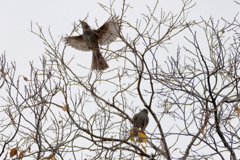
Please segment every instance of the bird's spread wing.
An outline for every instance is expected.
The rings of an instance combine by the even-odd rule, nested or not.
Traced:
[[[83,39],[82,35],[78,36],[68,37],[65,37],[63,41],[68,45],[76,49],[84,51],[88,51],[92,50],[88,48],[87,45]]]
[[[121,29],[121,22],[118,18],[118,17],[115,16],[111,18],[97,30],[94,30],[94,32],[98,35],[99,39],[99,41],[98,39],[100,45],[107,45],[114,41],[119,35],[119,33]]]

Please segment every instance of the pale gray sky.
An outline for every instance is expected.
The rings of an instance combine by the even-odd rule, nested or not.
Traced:
[[[87,1],[71,0],[68,1],[46,0],[37,1],[25,0],[18,1],[14,0],[2,1],[0,7],[0,20],[1,24],[0,37],[0,53],[6,52],[8,61],[12,60],[17,62],[17,65],[23,66],[28,70],[28,62],[34,60],[35,64],[44,51],[44,46],[41,40],[35,35],[30,32],[30,24],[32,21],[34,31],[37,31],[36,23],[43,27],[46,36],[49,26],[54,38],[58,41],[62,35],[69,34],[72,30],[72,24],[75,20],[77,23],[79,19],[84,19],[89,12],[88,21],[90,25],[96,28],[95,22],[95,18],[98,19],[99,25],[103,24],[109,17],[107,13],[99,6],[98,1],[109,7],[109,0],[102,1],[96,0]],[[201,15],[205,19],[212,15],[215,20],[223,17],[231,21],[235,15],[240,11],[240,5],[236,5],[232,0],[202,0],[197,2],[196,6],[190,11],[189,16],[190,19],[199,19]],[[128,10],[126,20],[135,23],[135,20],[141,16],[141,12],[146,12],[146,3],[151,6],[154,6],[155,0],[142,1],[136,0],[132,0],[130,1],[126,1],[134,7]],[[164,11],[171,11],[175,13],[180,9],[181,4],[181,0],[160,0],[160,5]],[[82,53],[73,49],[71,50],[71,57],[75,54],[81,54],[81,56],[86,56],[87,59],[91,60],[91,54]],[[118,1],[119,5],[115,4],[115,9],[118,15],[121,8],[121,1]]]

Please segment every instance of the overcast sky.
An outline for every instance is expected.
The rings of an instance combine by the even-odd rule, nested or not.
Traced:
[[[31,24],[32,21],[34,31],[38,31],[36,24],[37,23],[41,26],[46,35],[49,27],[50,27],[54,39],[58,42],[62,35],[70,34],[72,30],[72,23],[85,18],[89,14],[88,22],[92,26],[96,28],[95,23],[95,17],[101,26],[109,17],[106,11],[102,9],[98,3],[99,2],[109,7],[109,0],[102,1],[94,0],[88,1],[70,0],[66,1],[52,0],[43,0],[39,1],[23,0],[19,1],[9,0],[5,1],[1,0],[0,11],[0,20],[1,24],[0,37],[0,53],[6,52],[8,62],[9,61],[16,61],[18,66],[24,66],[28,71],[29,65],[28,61],[33,61],[37,64],[39,58],[44,52],[44,46],[40,38],[30,32]],[[213,16],[215,20],[219,19],[223,17],[230,20],[240,11],[240,5],[236,5],[232,0],[202,0],[197,2],[196,6],[189,12],[189,19],[200,19],[200,16],[207,19],[211,16]],[[136,0],[133,0],[126,2],[134,8],[129,9],[126,15],[126,20],[133,23],[141,16],[141,12],[146,13],[146,1],[150,6],[154,6],[155,0],[142,1]],[[160,0],[160,6],[165,11],[171,11],[175,13],[180,10],[181,0]],[[91,54],[86,54],[72,49],[70,55],[71,57],[75,54],[80,54],[91,61]],[[113,5],[118,15],[121,9],[121,1],[117,1],[120,5]]]

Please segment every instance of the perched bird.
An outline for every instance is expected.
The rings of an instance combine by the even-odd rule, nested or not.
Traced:
[[[146,130],[145,129],[147,126],[149,121],[148,114],[148,110],[146,109],[144,109],[139,112],[140,113],[135,114],[132,120],[133,124],[133,127],[141,128],[142,130]]]
[[[148,114],[148,110],[146,109],[144,109],[142,110],[138,113],[133,116],[132,121],[133,125],[132,134],[133,136],[137,136],[138,132],[138,130],[140,127],[143,132],[146,128],[149,122]]]
[[[94,70],[104,70],[108,68],[109,67],[106,61],[102,55],[99,48],[99,45],[107,45],[114,41],[119,35],[119,33],[121,29],[121,24],[119,19],[115,16],[113,16],[97,30],[93,30],[86,22],[82,21],[80,21],[83,30],[83,34],[78,36],[68,37],[64,37],[64,42],[68,45],[76,49],[84,51],[92,51],[93,54],[92,59],[92,64],[91,69]]]

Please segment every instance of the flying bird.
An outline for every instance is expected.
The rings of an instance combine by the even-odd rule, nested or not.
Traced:
[[[68,45],[76,49],[84,51],[92,51],[92,62],[91,69],[94,70],[104,70],[108,68],[109,67],[107,63],[105,58],[102,55],[100,51],[99,45],[107,45],[114,41],[119,35],[121,28],[121,23],[118,17],[114,16],[110,17],[108,21],[104,23],[101,27],[96,30],[91,29],[91,28],[86,22],[82,21],[80,21],[83,30],[83,34],[78,36],[66,37],[65,37],[63,41]]]

